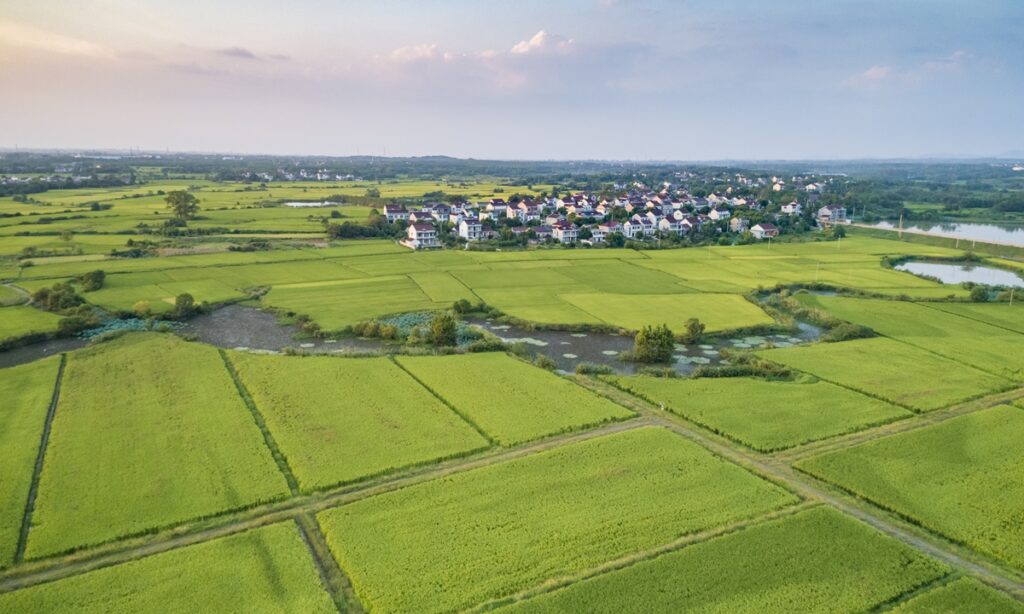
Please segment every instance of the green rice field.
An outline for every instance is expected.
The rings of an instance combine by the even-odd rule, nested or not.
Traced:
[[[215,348],[187,343],[169,335],[134,334],[72,354],[69,358],[44,463],[26,556],[32,559],[286,496],[287,486]]]
[[[800,469],[835,484],[917,523],[1024,571],[1024,524],[1019,522],[1020,503],[1024,498],[1024,460],[1019,453],[1019,443],[1024,435],[1024,410],[1001,406],[951,419],[936,425],[866,443],[852,448],[807,459],[797,464]]]
[[[53,313],[47,312],[28,305],[15,305],[13,306],[0,306],[0,340],[19,337],[33,333],[50,333],[56,331],[60,316]]]
[[[730,613],[867,611],[947,573],[946,567],[863,524],[828,508],[818,507],[712,539],[573,584],[500,610],[511,612],[689,612]]]
[[[33,474],[33,470],[60,363],[60,357],[52,357],[27,364],[0,370],[0,448],[5,452],[0,457],[0,516],[0,568],[8,566],[14,559]]]
[[[609,378],[614,384],[655,404],[663,404],[669,410],[755,449],[770,452],[908,417],[909,411],[824,381],[806,382],[773,381],[753,378],[710,378],[688,379],[634,376]]]
[[[565,431],[574,430],[608,421],[625,419],[634,416],[631,412],[562,378],[502,353],[487,353],[432,357],[399,357],[398,362],[431,389],[436,391],[458,411],[501,445],[510,445]]]
[[[348,482],[394,469],[467,453],[487,447],[490,443],[458,416],[387,358],[364,358],[262,356],[240,352],[230,352],[230,358],[303,490],[308,491]]]
[[[991,614],[1024,614],[1024,604],[971,578],[962,578],[921,594],[903,603],[892,611],[902,614],[954,614],[960,612],[983,612]]]
[[[102,613],[107,612],[156,612],[190,614],[198,612],[337,612],[330,597],[321,585],[312,559],[294,523],[284,522],[234,535],[168,551],[118,565],[9,593],[0,594],[0,610],[11,613],[60,612]]]
[[[757,352],[764,358],[817,376],[825,380],[898,404],[916,411],[929,411],[982,395],[1011,388],[1013,384],[1010,380],[984,372],[916,347],[886,338],[869,338],[830,344],[825,343]]]
[[[552,577],[578,572],[628,553],[662,544],[686,534],[749,517],[796,501],[795,497],[661,428],[643,428],[560,447],[543,453],[434,480],[330,510],[318,515],[329,545],[367,610],[432,612],[459,609],[510,594]],[[380,539],[381,527],[387,527],[387,539]]]

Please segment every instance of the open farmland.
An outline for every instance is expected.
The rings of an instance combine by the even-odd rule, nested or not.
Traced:
[[[49,333],[55,331],[61,316],[26,305],[5,306],[0,306],[0,341],[9,338],[19,337],[33,333]]]
[[[0,370],[0,448],[4,452],[0,457],[0,526],[0,568],[10,565],[14,560],[33,475],[34,466],[61,359],[56,356],[31,363]]]
[[[26,556],[36,558],[191,519],[282,497],[289,491],[215,348],[190,344],[171,336],[138,333],[74,353],[69,359],[44,463]]]
[[[770,452],[904,418],[912,415],[908,411],[821,380],[812,383],[774,381],[751,378],[711,378],[687,379],[635,376],[608,378],[618,386],[657,404],[663,403],[671,411],[758,450]]]
[[[230,359],[295,475],[302,490],[309,491],[355,480],[398,468],[462,454],[488,447],[488,441],[387,358],[364,358],[263,356],[231,351]]]
[[[128,611],[191,614],[199,612],[336,612],[335,606],[321,585],[312,559],[294,523],[286,522],[170,551],[16,592],[0,594],[0,610],[11,613],[32,612],[71,612],[92,613]]]
[[[669,612],[762,613],[867,611],[948,572],[945,567],[865,525],[827,508],[818,507],[690,546],[535,597],[500,611],[505,612]]]
[[[1019,452],[1019,444],[1024,438],[1024,410],[1002,406],[951,419],[940,424],[866,443],[849,449],[810,458],[797,464],[801,470],[836,484],[930,529],[1024,570],[1024,525],[1020,521],[1020,502],[1024,500],[1024,460]]]
[[[1024,334],[1024,303],[1016,302],[1012,305],[1005,303],[936,303],[928,305],[930,307],[971,319]]]
[[[551,577],[577,572],[628,553],[662,544],[686,534],[749,517],[794,502],[797,498],[661,428],[643,428],[568,445],[528,457],[434,480],[330,510],[318,515],[329,545],[366,608],[371,610],[436,612],[458,609],[510,594]],[[382,527],[387,527],[387,540],[380,539]]]
[[[995,614],[1024,614],[1024,604],[1017,601],[971,578],[962,578],[942,586],[925,592],[905,602],[892,611],[902,614],[936,614],[964,612]]]
[[[1019,381],[1024,379],[1024,335],[974,319],[939,310],[926,305],[899,301],[801,295],[801,301],[825,310],[843,320],[865,325],[881,334],[936,353],[988,372]]]
[[[487,353],[434,357],[399,357],[398,362],[501,445],[510,445],[552,434],[594,425],[605,421],[625,419],[634,416],[631,412],[562,378],[502,353]]]
[[[762,357],[817,376],[823,379],[881,398],[917,411],[930,411],[981,395],[1011,388],[1013,384],[1010,380],[975,369],[901,342],[883,338],[869,338],[830,344],[826,343],[758,352]]]

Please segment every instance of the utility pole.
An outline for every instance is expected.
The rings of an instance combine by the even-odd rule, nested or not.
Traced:
[[[898,238],[902,240],[903,219],[903,213],[901,212],[899,220],[898,233]]]

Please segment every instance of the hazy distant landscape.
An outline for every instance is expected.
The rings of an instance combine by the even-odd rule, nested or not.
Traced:
[[[1024,159],[1019,101],[1024,79],[1017,3],[792,3],[572,0],[556,3],[449,2],[181,4],[107,2],[70,5],[45,0],[0,9],[0,382],[0,612],[1024,612]]]

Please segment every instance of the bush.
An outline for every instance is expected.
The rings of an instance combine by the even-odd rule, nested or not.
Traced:
[[[989,293],[987,288],[983,286],[974,286],[970,292],[970,297],[971,301],[976,302],[988,302],[989,298]]]
[[[583,362],[576,365],[575,373],[581,375],[599,375],[603,374],[607,375],[614,374],[614,369],[609,366]]]
[[[842,323],[824,333],[819,339],[824,342],[836,342],[864,338],[874,337],[877,334],[872,329],[866,326],[848,323]]]
[[[637,370],[637,375],[664,378],[674,378],[679,377],[679,374],[673,369],[669,367],[654,367],[646,366]]]
[[[105,278],[105,272],[102,270],[96,270],[84,274],[78,277],[78,281],[82,287],[83,291],[89,292],[101,289],[103,286]]]
[[[636,362],[657,363],[670,362],[674,349],[675,341],[672,332],[665,324],[656,327],[648,325],[642,328],[635,337],[633,352],[629,353],[628,358]]]
[[[453,315],[447,311],[436,315],[431,323],[430,330],[430,339],[433,344],[437,346],[454,346],[457,342],[457,323]]]
[[[463,314],[471,312],[473,308],[472,304],[468,300],[464,299],[459,299],[453,303],[453,309],[456,313]]]
[[[534,360],[534,365],[535,365],[546,370],[553,371],[558,367],[554,360],[547,356],[542,354],[537,354]]]
[[[686,328],[682,335],[683,342],[687,344],[698,344],[700,341],[705,330],[705,325],[695,318],[689,318],[686,323]]]
[[[174,313],[175,317],[182,319],[189,318],[197,312],[197,308],[193,296],[188,293],[181,293],[175,299],[175,304]]]
[[[42,309],[53,312],[60,312],[77,307],[85,302],[83,298],[76,293],[74,289],[68,283],[58,283],[49,288],[40,288],[32,294],[32,299],[34,303]]]
[[[141,300],[136,302],[133,306],[132,311],[137,317],[143,318],[148,317],[151,313],[151,307],[149,301]]]

